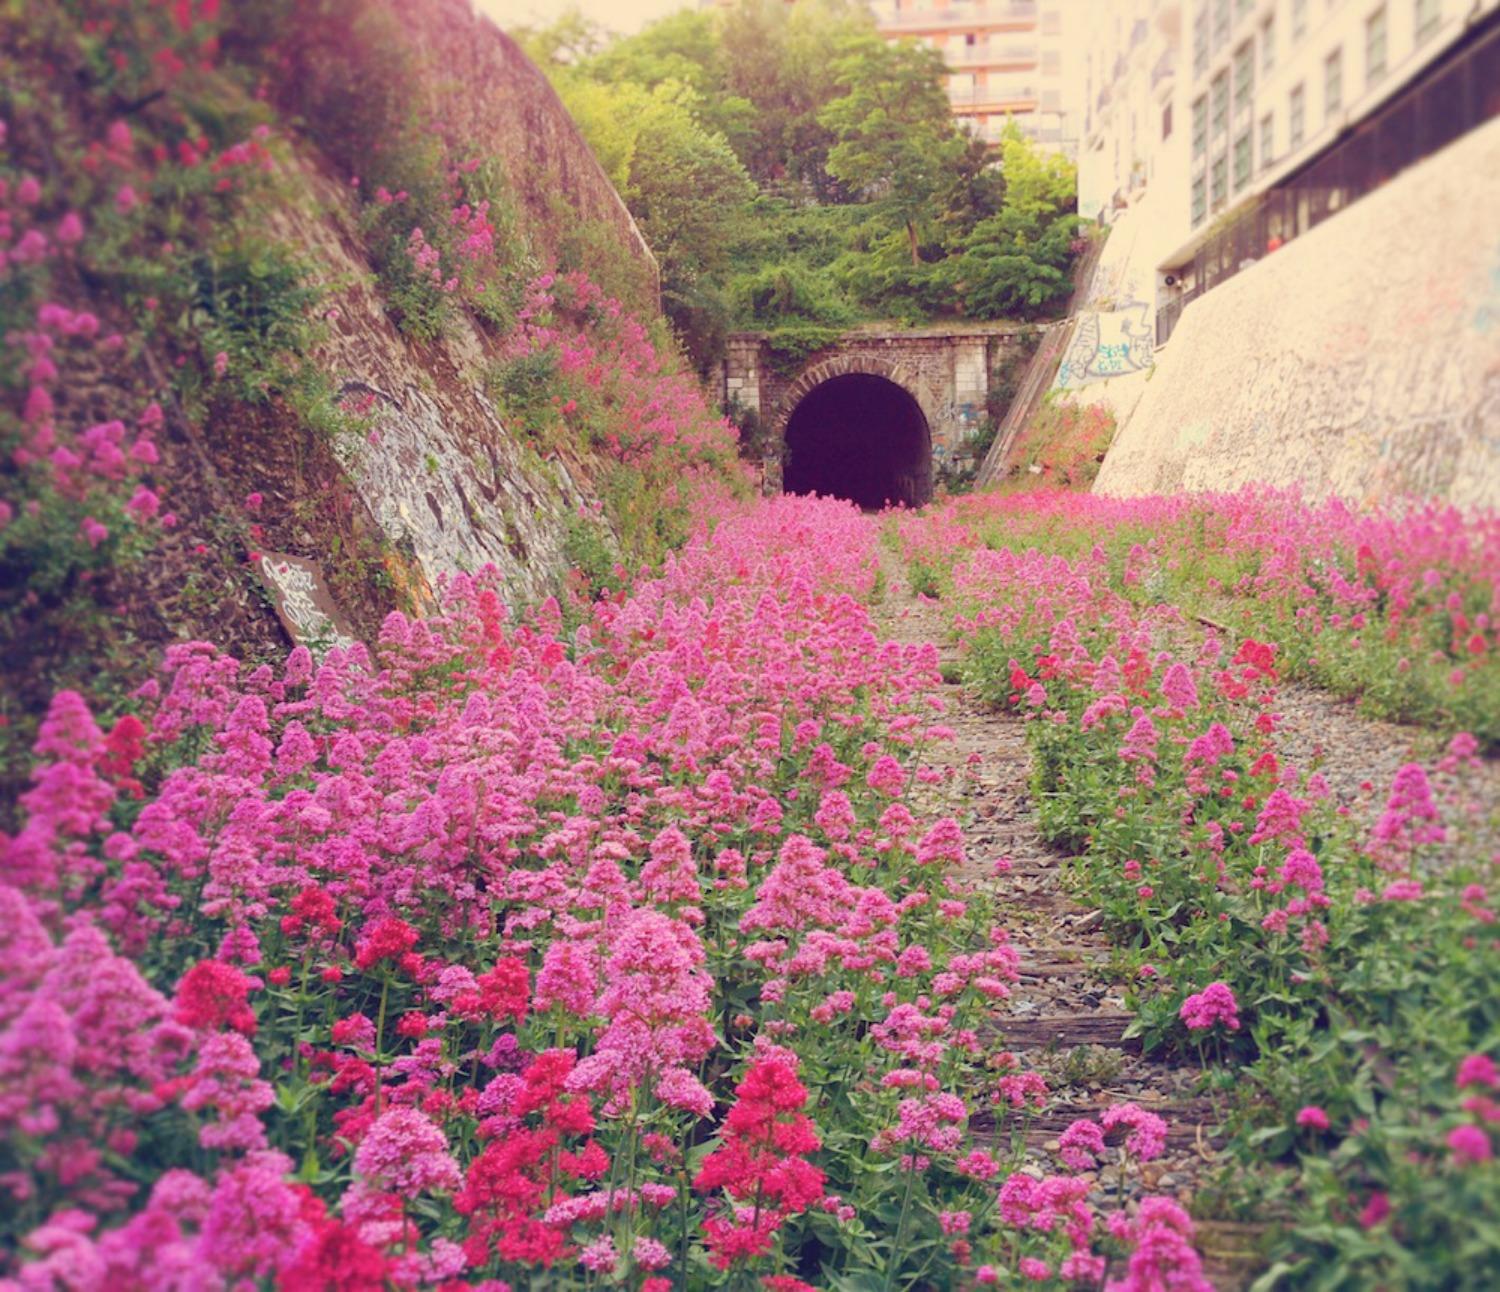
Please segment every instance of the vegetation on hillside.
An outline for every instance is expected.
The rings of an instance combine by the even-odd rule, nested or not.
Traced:
[[[709,411],[659,318],[634,314],[577,273],[553,280],[517,220],[503,160],[445,132],[397,6],[379,0],[262,0],[233,7],[68,0],[53,5],[0,7],[0,565],[0,786],[16,776],[38,714],[56,688],[87,685],[111,713],[145,643],[203,636],[254,660],[279,655],[285,643],[254,567],[262,549],[317,555],[356,631],[373,637],[387,611],[411,603],[404,535],[385,533],[367,512],[345,468],[372,431],[371,399],[343,398],[317,355],[344,286],[312,249],[277,236],[272,212],[313,210],[312,176],[330,173],[348,184],[325,219],[371,266],[390,321],[418,347],[462,328],[475,335],[496,395],[524,358],[526,408],[505,407],[508,426],[544,451],[567,451],[609,506],[575,523],[571,548],[601,549],[630,564],[654,561],[684,536],[685,494],[698,472],[735,477],[733,431]]]
[[[554,82],[661,259],[664,307],[691,356],[702,366],[714,358],[727,328],[763,328],[795,355],[818,347],[861,319],[888,318],[914,323],[949,316],[979,319],[1036,317],[1058,307],[1070,289],[1069,267],[1078,246],[1074,169],[1064,158],[1040,153],[1011,125],[996,152],[962,131],[949,112],[942,59],[918,42],[888,42],[875,32],[868,10],[851,0],[811,0],[792,6],[770,0],[745,0],[726,10],[675,13],[631,37],[609,40],[575,13],[548,27],[516,33]]]

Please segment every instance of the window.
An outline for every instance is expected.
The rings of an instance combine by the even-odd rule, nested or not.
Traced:
[[[1210,86],[1211,106],[1211,131],[1215,138],[1227,131],[1229,104],[1229,73],[1226,69],[1215,76]]]
[[[1202,175],[1192,182],[1191,197],[1191,214],[1192,224],[1196,226],[1204,220],[1207,208],[1206,181]]]
[[[1060,14],[1056,9],[1044,11],[1041,15],[1040,30],[1042,35],[1060,35]]]
[[[1253,149],[1251,131],[1247,128],[1235,140],[1233,151],[1233,164],[1234,186],[1237,191],[1243,188],[1250,180],[1253,168]]]
[[[1342,106],[1342,49],[1336,49],[1325,58],[1324,70],[1325,92],[1325,116],[1331,117],[1338,113]]]
[[[1192,104],[1192,157],[1196,160],[1206,155],[1208,135],[1208,96],[1201,96]]]
[[[1293,40],[1299,39],[1306,33],[1307,23],[1307,0],[1292,0],[1291,9],[1291,31]]]
[[[1163,109],[1161,121],[1161,139],[1164,141],[1171,137],[1173,125],[1172,106],[1169,102]]]
[[[1274,68],[1276,55],[1275,42],[1275,23],[1274,14],[1265,19],[1261,25],[1261,68],[1263,73],[1268,73]]]
[[[1421,43],[1431,36],[1441,23],[1441,0],[1415,0],[1415,34],[1417,43]]]
[[[1294,150],[1303,143],[1305,120],[1305,87],[1300,84],[1291,90],[1289,95],[1288,136],[1289,150]]]
[[[1261,170],[1268,169],[1274,158],[1274,114],[1266,114],[1260,122],[1260,148]]]
[[[1247,41],[1235,52],[1232,63],[1233,77],[1234,109],[1237,115],[1244,109],[1249,108],[1254,86],[1254,71],[1253,42]]]
[[[1207,72],[1210,56],[1209,29],[1209,18],[1207,0],[1203,0],[1196,11],[1193,32],[1193,69],[1195,79],[1203,76]]]
[[[1040,68],[1042,76],[1055,77],[1061,75],[1061,53],[1057,50],[1046,50],[1042,52]]]
[[[1222,48],[1228,41],[1231,25],[1230,0],[1214,0],[1213,35],[1213,48],[1215,52]]]
[[[1213,162],[1210,175],[1211,204],[1213,209],[1217,210],[1223,206],[1227,199],[1227,158],[1222,155]]]
[[[1387,10],[1383,4],[1366,19],[1365,30],[1366,75],[1368,84],[1374,84],[1385,74],[1387,67]]]

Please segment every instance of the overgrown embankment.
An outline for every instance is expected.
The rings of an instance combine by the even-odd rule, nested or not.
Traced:
[[[655,312],[655,263],[552,91],[512,44],[458,0],[403,7],[377,0],[121,6],[73,0],[0,17],[0,444],[0,656],[7,681],[0,780],[12,784],[36,716],[59,685],[85,686],[110,713],[149,649],[172,639],[209,638],[249,662],[280,656],[290,643],[372,637],[386,611],[427,605],[443,573],[495,565],[512,600],[537,601],[580,564],[597,592],[620,561],[653,560],[685,534],[685,504],[697,480],[733,481],[733,435],[706,409]]]

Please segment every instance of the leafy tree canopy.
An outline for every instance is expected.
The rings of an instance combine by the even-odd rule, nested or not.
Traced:
[[[1076,235],[1073,166],[1063,158],[1040,154],[1012,124],[997,151],[963,132],[950,114],[942,58],[918,42],[889,42],[876,33],[869,10],[857,0],[741,0],[728,9],[678,12],[629,37],[609,39],[575,11],[546,28],[517,32],[527,50],[547,71],[652,245],[663,269],[663,306],[692,355],[706,366],[730,327],[790,329],[813,336],[872,317],[920,321],[947,314],[973,318],[1032,317],[1066,299]]]

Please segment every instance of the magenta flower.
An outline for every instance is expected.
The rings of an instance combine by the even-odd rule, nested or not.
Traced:
[[[1326,1111],[1316,1105],[1308,1105],[1300,1109],[1296,1116],[1296,1124],[1300,1127],[1324,1131],[1329,1129],[1330,1121]]]
[[[1189,995],[1184,1001],[1178,1014],[1190,1030],[1206,1030],[1222,1022],[1228,1031],[1239,1030],[1240,1022],[1237,1011],[1237,1003],[1232,990],[1224,982],[1213,982],[1197,993]]]
[[[427,1192],[453,1192],[459,1188],[462,1178],[458,1165],[449,1152],[447,1141],[439,1127],[421,1112],[411,1108],[390,1108],[375,1120],[356,1151],[353,1163],[356,1176],[368,1186],[410,1199]]]
[[[1475,1164],[1492,1160],[1493,1149],[1489,1136],[1481,1127],[1469,1123],[1455,1128],[1448,1133],[1446,1140],[1456,1164]]]

